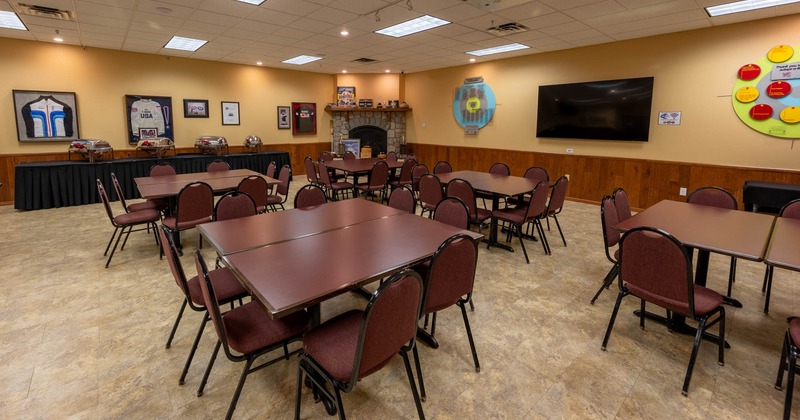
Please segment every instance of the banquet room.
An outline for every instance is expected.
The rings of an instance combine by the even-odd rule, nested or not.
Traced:
[[[800,332],[800,248],[800,159],[793,147],[800,134],[800,1],[648,0],[38,0],[0,2],[0,255],[4,256],[0,414],[1,418],[513,418],[799,418],[800,404],[792,391]]]

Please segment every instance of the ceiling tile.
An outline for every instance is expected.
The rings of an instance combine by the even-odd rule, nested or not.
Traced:
[[[278,11],[299,16],[305,16],[315,11],[321,7],[319,4],[314,3],[302,0],[268,0],[266,3],[262,4],[262,8]]]
[[[252,13],[255,9],[255,6],[238,1],[226,0],[204,0],[197,9],[208,12],[217,13],[228,16],[233,16],[243,18]]]
[[[462,3],[449,8],[440,10],[436,12],[435,17],[453,22],[459,23],[463,21],[478,17],[486,13],[481,10],[466,3]]]
[[[557,13],[559,12],[537,17],[523,20],[518,22],[532,29],[538,29],[566,24],[575,21],[572,18],[562,13]]]
[[[288,25],[300,18],[300,17],[278,11],[262,8],[258,8],[247,17],[249,19],[261,22],[279,25]]]
[[[541,16],[548,14],[554,13],[556,10],[538,1],[534,1],[528,3],[496,12],[496,14],[518,22],[518,21]]]
[[[333,24],[324,22],[317,20],[306,18],[300,18],[292,23],[291,26],[293,28],[306,31],[313,33],[323,32],[331,29],[337,26]]]
[[[335,0],[328,5],[330,7],[359,15],[366,14],[387,6],[387,3],[380,0]]]
[[[573,18],[578,20],[626,11],[626,9],[614,0],[606,0],[597,3],[565,10],[563,13]]]
[[[140,0],[137,4],[136,11],[157,14],[163,14],[163,15],[175,18],[182,18],[184,19],[189,17],[195,9],[191,7],[187,7],[151,0]],[[162,11],[167,9],[171,11],[168,12]]]

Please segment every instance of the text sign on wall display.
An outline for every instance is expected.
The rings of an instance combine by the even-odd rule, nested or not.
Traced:
[[[771,80],[781,80],[800,79],[800,61],[795,63],[783,64],[777,64],[773,67],[771,75]]]

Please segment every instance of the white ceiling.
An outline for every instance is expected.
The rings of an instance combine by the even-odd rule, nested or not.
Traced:
[[[516,42],[528,45],[529,49],[479,58],[484,61],[610,42],[798,13],[800,3],[714,18],[708,17],[702,7],[722,3],[726,0],[268,0],[259,7],[232,0],[0,0],[0,10],[15,11],[18,2],[70,11],[76,16],[74,22],[20,14],[29,31],[0,29],[0,37],[52,42],[57,29],[66,44],[254,65],[259,60],[264,66],[325,73],[338,73],[345,69],[351,73],[414,72],[467,64],[470,56],[464,52]],[[372,32],[426,14],[447,20],[452,24],[402,38],[393,38]],[[207,44],[194,53],[163,49],[172,35],[209,40]],[[502,36],[486,32],[487,28],[515,21],[528,27],[529,31]],[[285,64],[281,61],[301,54],[324,56],[323,60],[300,66]],[[367,64],[352,61],[359,58],[371,58],[378,62]],[[350,32],[348,36],[339,35],[343,28]]]

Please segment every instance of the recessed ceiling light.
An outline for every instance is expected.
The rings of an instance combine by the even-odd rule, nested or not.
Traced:
[[[379,30],[374,32],[377,33],[398,38],[434,28],[451,23],[451,22],[427,15],[425,15],[420,17]]]
[[[522,44],[516,43],[509,44],[485,49],[471,51],[465,52],[468,54],[478,56],[483,56],[488,55],[508,52],[517,50],[530,48],[531,47]]]
[[[164,48],[174,49],[188,51],[195,51],[207,43],[209,41],[203,40],[195,39],[176,36],[172,36],[174,37],[166,44]]]
[[[755,10],[765,8],[789,4],[796,3],[800,0],[743,0],[709,7],[705,7],[707,14],[712,17]]]
[[[15,13],[6,11],[0,11],[0,28],[5,28],[23,30],[27,30],[27,28]]]
[[[283,62],[281,63],[300,65],[306,64],[315,61],[320,60],[322,57],[309,56],[305,55],[301,55],[293,58],[281,61]]]
[[[264,64],[260,61],[257,61],[256,64],[260,66],[260,65]]]
[[[471,58],[470,57],[469,62],[476,62],[476,59],[475,58]]]
[[[347,73],[347,70],[342,70],[342,73]]]
[[[386,68],[385,73],[390,73],[390,71],[391,70],[387,69]]]
[[[265,2],[267,0],[238,0],[238,1],[249,4],[258,6]]]
[[[349,35],[349,32],[347,30],[343,30],[339,33],[343,36],[345,36]]]

